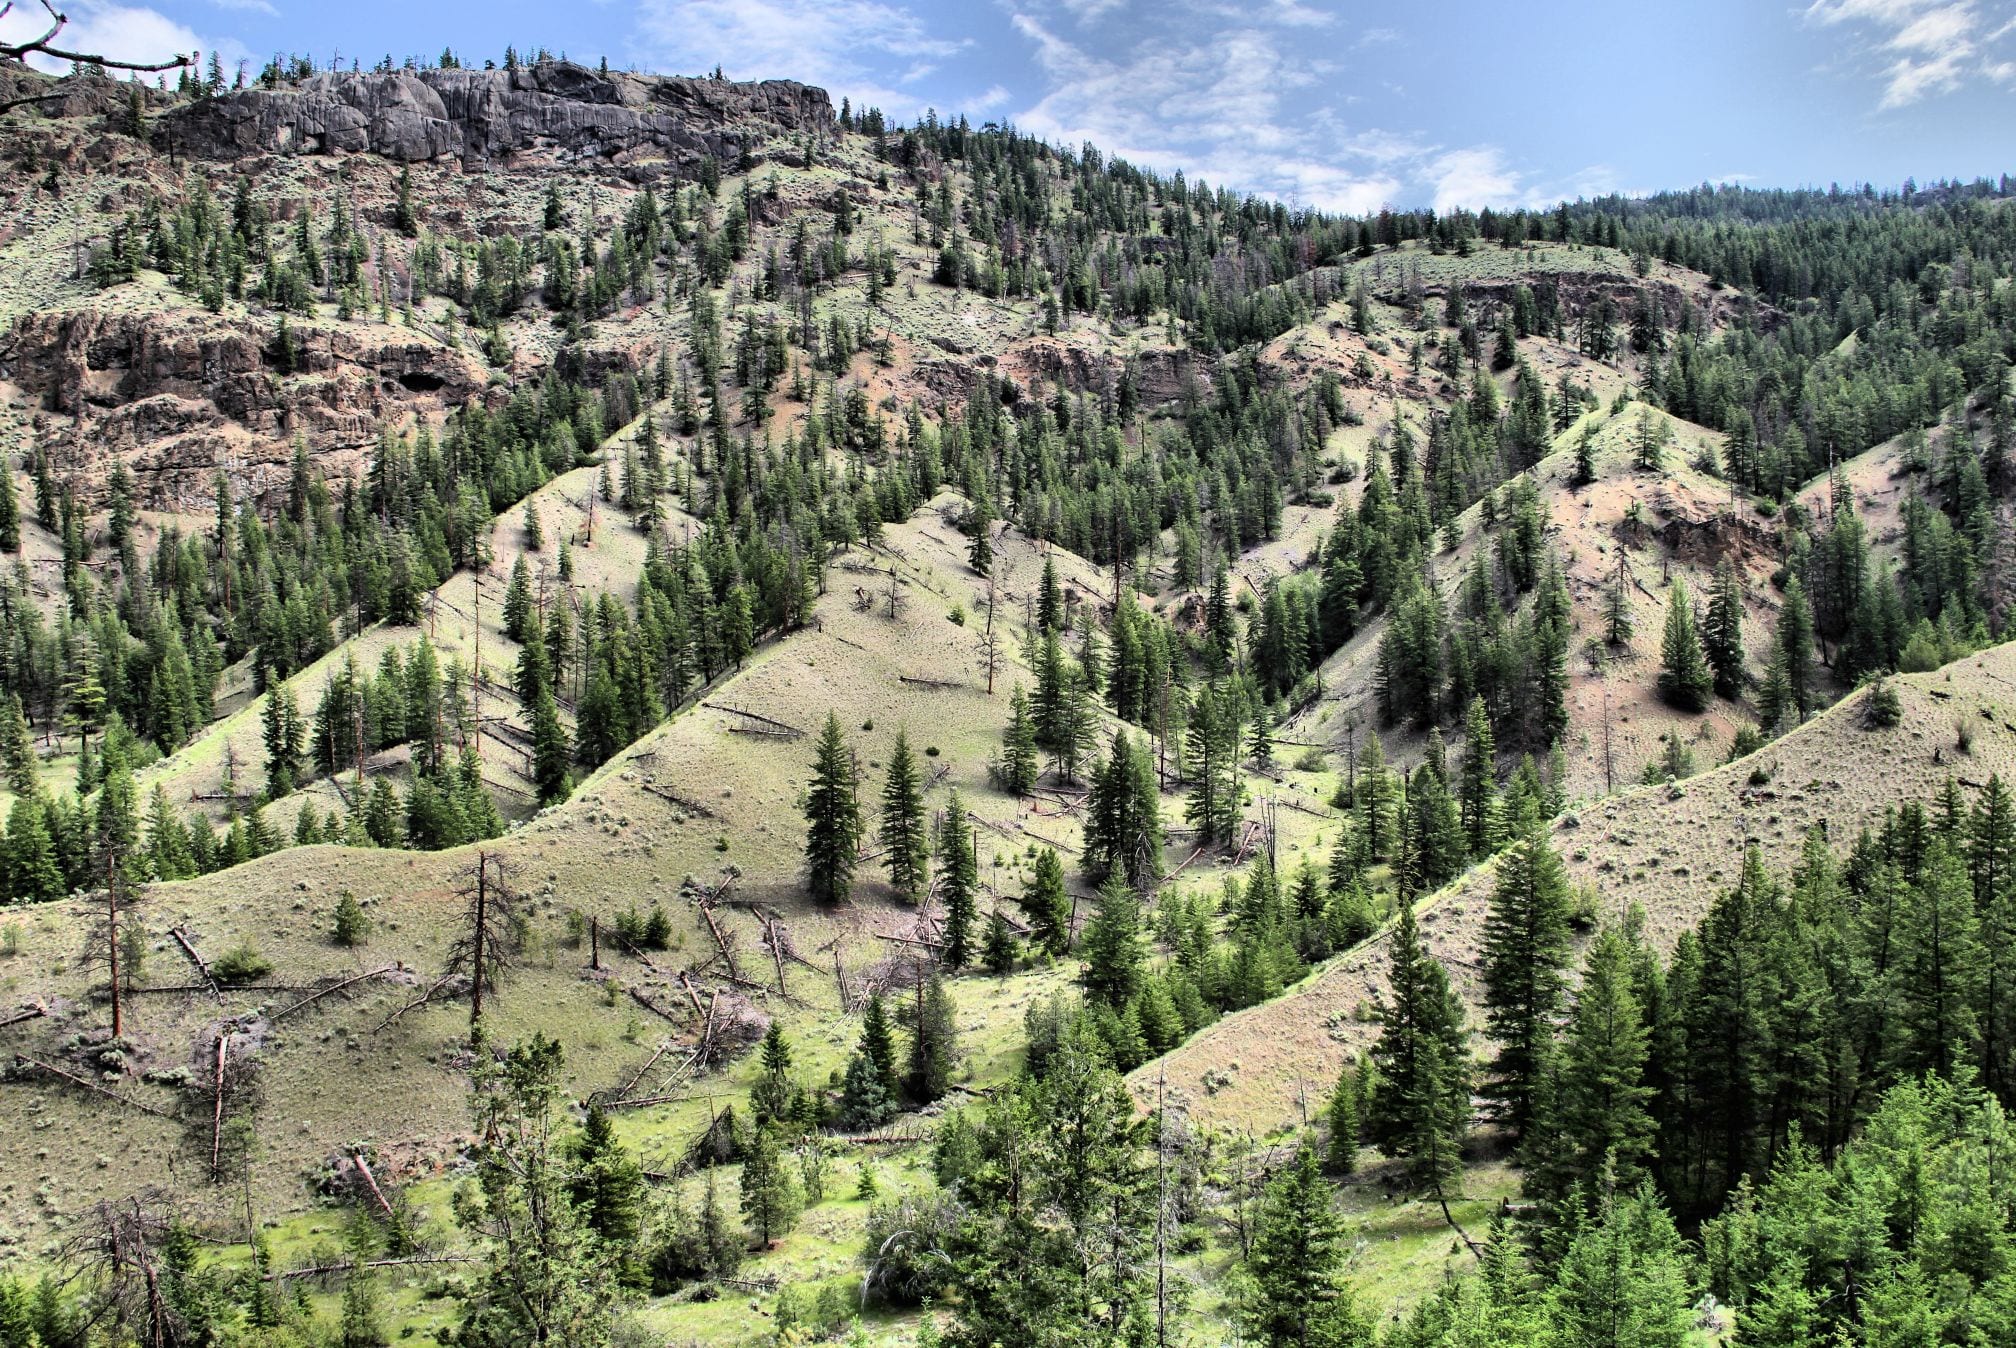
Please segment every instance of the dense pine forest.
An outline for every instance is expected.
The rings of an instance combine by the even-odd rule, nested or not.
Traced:
[[[0,968],[15,1089],[157,1118],[175,1135],[168,1174],[61,1212],[61,1237],[1,1246],[0,1348],[269,1344],[609,1345],[658,1341],[1594,1348],[1598,1345],[1984,1345],[2015,1342],[2016,809],[1989,746],[2012,723],[1970,665],[2006,637],[2016,480],[2016,179],[1784,191],[1725,186],[1512,211],[1300,210],[993,125],[852,108],[616,185],[559,161],[526,170],[480,229],[431,167],[350,155],[319,197],[267,165],[177,157],[176,117],[349,74],[282,57],[233,88],[215,59],[79,118],[14,112],[21,220],[111,182],[61,138],[113,145],[129,169],[61,282],[63,303],[95,318],[163,305],[244,341],[274,407],[338,369],[338,336],[423,347],[432,372],[380,377],[362,435],[296,415],[254,473],[219,462],[194,506],[167,459],[89,448],[86,395],[51,386],[9,426],[0,479]],[[1328,1013],[1344,1070],[1304,1086],[1285,1127],[1198,1122],[1166,1094],[1165,1065],[1356,958],[1370,995]],[[279,1043],[373,1058],[406,1051],[468,1105],[405,1156],[376,1128],[299,1157],[272,1202]],[[1830,773],[1817,732],[1868,737],[1944,786],[1835,823],[1789,812]],[[1667,807],[1716,790],[1711,821],[1658,879],[1615,811],[1633,788]],[[1340,1204],[1348,1194],[1426,1211],[1431,1235],[1402,1295]],[[561,968],[627,1024],[542,1023],[518,989]],[[262,929],[204,957],[204,915],[272,889],[291,848]],[[1616,768],[1612,703],[1637,695],[1657,752]],[[144,1026],[157,992],[206,1008],[193,1047]],[[278,1020],[396,989],[357,1029]],[[288,922],[333,966],[275,970]],[[489,68],[615,77],[513,50]],[[1433,901],[1470,886],[1458,956]],[[676,734],[715,740],[673,790]],[[1632,498],[1615,526],[1586,524],[1606,486]],[[619,855],[650,874],[586,896]],[[728,735],[777,754],[738,777]],[[803,1279],[775,1253],[844,1255]],[[316,1226],[282,1226],[307,1177]],[[956,685],[986,716],[921,704]]]

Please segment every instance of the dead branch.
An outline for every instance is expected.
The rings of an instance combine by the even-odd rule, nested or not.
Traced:
[[[360,1175],[364,1180],[370,1192],[388,1218],[393,1216],[393,1209],[377,1182],[361,1150],[353,1153],[352,1160]]]
[[[712,819],[720,819],[719,815],[707,806],[669,789],[650,782],[642,783],[645,791],[677,805],[691,813]]]
[[[432,985],[418,998],[395,1010],[376,1026],[372,1032],[378,1033],[402,1018],[408,1013],[429,1003],[440,989],[446,985],[451,975],[442,978]]]
[[[298,1269],[268,1273],[263,1277],[263,1281],[282,1281],[308,1277],[317,1277],[349,1271],[354,1268],[367,1269],[438,1264],[460,1264],[478,1262],[477,1256],[451,1255],[427,1255],[364,1261],[354,1264],[347,1262],[310,1266]]]
[[[13,1025],[46,1016],[47,1012],[46,1007],[38,1003],[4,1019],[0,1019],[0,1029]]]
[[[176,55],[167,60],[151,63],[131,62],[57,48],[51,45],[68,22],[67,16],[56,10],[49,0],[40,0],[51,21],[50,27],[38,37],[20,44],[0,43],[0,57],[21,60],[32,54],[69,61],[76,65],[151,73],[188,67],[194,64],[193,56]],[[0,18],[4,18],[14,7],[13,0],[0,6]]]

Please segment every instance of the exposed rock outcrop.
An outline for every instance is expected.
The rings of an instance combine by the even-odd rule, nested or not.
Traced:
[[[825,91],[789,81],[739,82],[599,72],[568,62],[545,62],[509,70],[421,70],[366,74],[323,73],[286,88],[237,91],[176,109],[162,119],[159,135],[185,154],[224,159],[267,153],[372,152],[400,162],[456,158],[471,166],[543,149],[564,157],[611,159],[623,163],[657,160],[687,169],[709,156],[731,162],[770,134],[822,130],[833,125],[833,110]]]
[[[259,495],[283,486],[295,436],[301,436],[329,474],[342,475],[345,457],[362,456],[386,422],[399,425],[413,415],[437,417],[485,391],[488,372],[466,354],[400,328],[372,325],[296,328],[292,371],[284,371],[271,328],[192,313],[140,314],[86,310],[26,316],[0,340],[0,373],[39,403],[65,469],[93,483],[113,457],[126,461],[148,506],[200,509],[218,468],[229,469],[239,492]]]

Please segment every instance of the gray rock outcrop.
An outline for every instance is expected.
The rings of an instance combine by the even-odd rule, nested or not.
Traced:
[[[266,153],[374,153],[403,163],[456,157],[469,167],[530,151],[631,162],[659,159],[685,169],[710,156],[730,162],[771,134],[824,130],[835,120],[825,91],[789,81],[742,82],[598,72],[569,62],[545,62],[510,70],[431,69],[367,74],[323,73],[279,90],[246,89],[177,108],[162,118],[158,135],[182,153],[221,160]]]

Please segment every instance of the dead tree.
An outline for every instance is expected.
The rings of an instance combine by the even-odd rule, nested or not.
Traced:
[[[189,1341],[188,1328],[164,1290],[163,1247],[176,1224],[165,1199],[150,1190],[116,1202],[102,1200],[84,1216],[76,1233],[66,1242],[58,1265],[75,1270],[84,1287],[84,1312],[88,1322],[103,1327],[116,1327],[126,1338],[146,1348],[168,1348]]]
[[[25,62],[31,55],[72,62],[73,68],[89,67],[100,71],[119,70],[150,73],[190,67],[195,64],[195,56],[178,54],[158,62],[131,62],[60,48],[52,45],[69,20],[47,0],[39,0],[50,19],[50,26],[38,36],[21,43],[0,43],[0,58]],[[47,93],[20,97],[0,103],[0,113],[29,104],[58,101],[66,96],[66,91],[54,91]],[[6,19],[16,7],[15,0],[0,3],[0,20]]]
[[[887,583],[885,591],[885,597],[888,607],[888,617],[893,621],[900,617],[903,598],[901,591],[902,583],[893,565],[887,573]]]
[[[132,989],[134,970],[123,961],[122,942],[125,924],[134,920],[134,910],[139,904],[138,896],[130,892],[129,882],[121,872],[121,859],[115,851],[108,851],[104,859],[106,885],[101,895],[98,915],[89,928],[80,961],[82,967],[107,969],[111,1004],[111,1035],[115,1040],[124,1036],[124,996]]]
[[[502,858],[480,850],[474,863],[463,871],[456,892],[464,903],[462,927],[448,948],[443,979],[465,976],[470,980],[470,1025],[473,1036],[479,1026],[486,987],[494,991],[496,982],[512,965],[523,941],[518,918],[519,899]]]
[[[1001,654],[1000,640],[995,631],[996,604],[994,583],[990,580],[987,602],[987,620],[980,642],[980,663],[986,675],[988,696],[994,695],[996,676]]]

